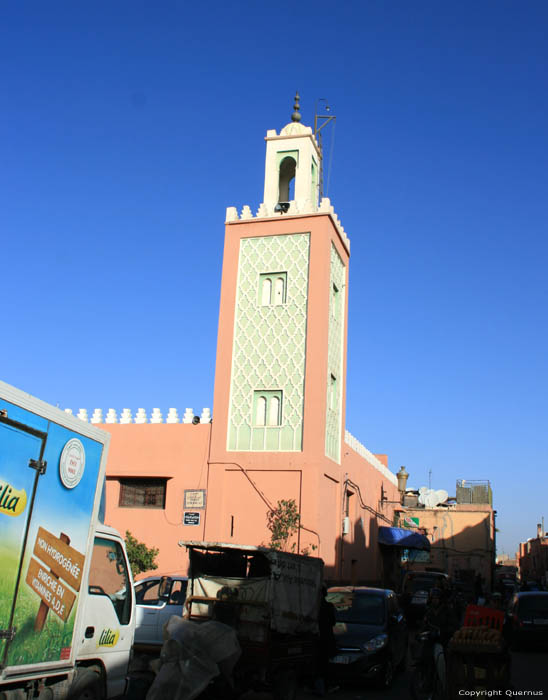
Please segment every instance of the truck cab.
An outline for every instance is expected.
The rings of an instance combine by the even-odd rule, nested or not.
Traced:
[[[81,624],[78,633],[77,641],[76,662],[79,668],[95,667],[99,676],[98,683],[103,686],[104,696],[108,698],[123,694],[125,688],[131,649],[133,644],[135,621],[135,601],[131,575],[123,542],[118,532],[109,526],[102,524],[97,527],[94,540],[88,583]]]

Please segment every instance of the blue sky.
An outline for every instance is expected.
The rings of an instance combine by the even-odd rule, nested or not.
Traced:
[[[514,552],[519,541],[534,535],[545,510],[547,487],[547,211],[548,5],[540,1],[395,1],[239,3],[120,2],[22,2],[0,7],[2,165],[0,169],[2,379],[62,408],[201,408],[212,403],[225,207],[249,204],[255,212],[262,198],[265,132],[288,122],[295,90],[299,90],[304,123],[312,124],[316,100],[326,97],[337,117],[328,193],[351,240],[347,428],[374,452],[387,452],[393,471],[405,464],[413,487],[428,484],[454,493],[456,478],[491,479],[498,516],[499,551]]]

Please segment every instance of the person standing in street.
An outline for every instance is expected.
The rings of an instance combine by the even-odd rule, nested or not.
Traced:
[[[317,658],[315,689],[318,695],[322,696],[334,689],[330,687],[329,666],[329,661],[336,653],[336,647],[334,631],[334,627],[336,623],[335,608],[333,604],[326,599],[327,593],[327,588],[323,585],[320,603],[318,620],[319,630],[319,644]]]

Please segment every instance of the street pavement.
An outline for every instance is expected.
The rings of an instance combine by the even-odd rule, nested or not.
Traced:
[[[501,697],[541,697],[548,699],[548,651],[521,651],[512,653],[512,677],[513,694],[502,693]],[[391,688],[387,690],[377,690],[369,686],[341,688],[325,696],[329,700],[397,700],[411,698],[410,689],[411,668],[406,671],[397,674]],[[273,700],[270,693],[250,693],[245,696],[245,700]],[[298,700],[312,700],[316,696],[301,689],[298,695]],[[464,700],[471,697],[463,695]],[[539,691],[543,695],[538,695]]]

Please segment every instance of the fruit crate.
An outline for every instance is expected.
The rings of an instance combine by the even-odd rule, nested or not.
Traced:
[[[465,610],[464,627],[471,627],[484,626],[496,629],[502,632],[504,623],[504,612],[499,610],[483,606],[473,605],[469,604]]]

